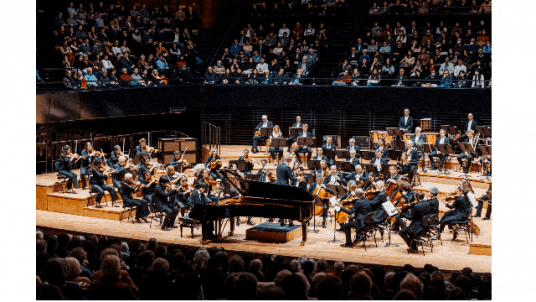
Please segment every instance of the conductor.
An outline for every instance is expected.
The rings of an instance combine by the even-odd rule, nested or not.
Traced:
[[[276,172],[276,182],[275,180],[274,184],[289,186],[289,181],[295,182],[297,181],[297,177],[293,174],[290,168],[289,164],[291,160],[290,155],[289,157],[288,155],[283,158],[283,162],[281,164],[277,165]],[[285,225],[285,220],[280,218],[279,222],[282,227]],[[290,220],[289,223],[289,227],[292,227],[294,225],[292,220]]]

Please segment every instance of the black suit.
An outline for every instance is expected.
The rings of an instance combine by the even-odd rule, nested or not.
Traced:
[[[214,179],[218,178],[224,181],[224,178],[216,171],[220,169],[222,165],[220,164],[218,164],[213,170],[212,168],[210,174]],[[211,154],[207,159],[205,163],[205,167],[206,169],[210,169],[210,162],[213,161],[213,156]],[[215,161],[221,158],[219,155],[216,155],[216,157],[214,160]]]
[[[136,152],[136,155],[141,154],[151,154],[149,155],[153,156],[153,152],[150,153],[149,151],[142,151],[142,149],[141,145],[137,145],[135,148]]]
[[[83,150],[82,148],[81,155],[82,159],[80,159],[80,174],[82,182],[82,187],[86,187],[86,179],[89,177],[85,175],[91,175],[91,171],[89,171],[89,168],[93,159],[93,158],[89,156],[88,150],[84,148]]]
[[[477,143],[474,151],[477,152],[475,156],[471,153],[469,151],[467,157],[464,152],[460,153],[457,157],[457,159],[461,167],[463,167],[463,170],[466,174],[471,166],[472,160],[477,157],[478,157],[478,148],[479,150],[478,143]],[[470,143],[474,144],[474,136],[472,140],[470,140],[467,136],[464,141],[466,143]],[[468,162],[466,167],[463,166],[463,161],[461,160],[465,158],[467,158]]]
[[[205,219],[207,215],[202,206],[203,205],[211,202],[211,200],[206,197],[202,193],[196,190],[190,195],[190,203],[193,207],[193,213],[194,211],[199,218],[203,221],[202,228],[203,238],[212,237],[213,235],[213,226],[212,222]]]
[[[328,158],[324,155],[320,156],[322,157],[317,157],[319,156],[317,155],[313,157],[313,160],[321,160],[319,161],[323,160],[327,162],[325,163],[328,163]]]
[[[402,116],[399,121],[398,128],[405,129],[408,131],[406,132],[411,132],[413,128],[413,118],[410,116],[409,115],[406,123],[405,120],[405,116]]]
[[[330,174],[324,179],[323,183],[327,186],[333,179],[333,182],[335,182],[337,181],[335,177],[335,176],[340,177],[339,178],[338,182],[342,185],[346,185],[347,183],[347,181],[342,173],[338,173],[334,176],[335,175]]]
[[[403,217],[411,220],[411,225],[400,230],[399,234],[404,240],[408,246],[413,250],[417,250],[416,244],[412,239],[417,239],[419,234],[423,231],[423,221],[424,217],[430,213],[430,204],[426,202],[421,201],[414,206],[409,211],[401,213]]]
[[[290,149],[291,145],[298,139],[296,137],[290,136],[289,139],[289,145],[288,150],[290,153]],[[292,127],[303,127],[304,123],[300,122],[301,123],[293,123]]]
[[[413,147],[408,157],[409,163],[409,168],[408,177],[410,182],[412,181],[416,170],[417,170],[418,166],[419,157],[419,153],[415,147]],[[408,151],[407,146],[402,152],[407,153]]]
[[[350,162],[351,162],[354,168],[358,163],[359,165],[359,158],[355,157],[353,158],[349,158],[345,161]]]
[[[415,133],[414,135],[411,135],[410,140],[412,140],[414,144],[413,144],[414,146],[421,145],[427,142],[426,137],[424,134],[420,134],[419,137],[416,137]]]
[[[430,214],[435,215],[435,214],[439,214],[439,203],[437,199],[437,198],[433,197],[435,198],[428,200],[428,202],[430,206]]]
[[[246,170],[241,171],[245,174],[251,174],[251,169],[253,168],[253,164],[250,164],[248,161],[248,164],[246,166]],[[238,160],[240,161],[244,161],[246,160],[244,156],[240,156]]]
[[[382,157],[380,157],[380,163],[381,165],[385,165],[389,163]],[[377,170],[376,161],[377,163],[377,159],[375,156],[373,159],[372,157],[370,164],[374,164]],[[383,172],[381,171],[383,170],[379,169],[376,176],[381,176],[379,175]]]
[[[360,150],[359,146],[355,145],[353,147],[349,146],[346,147],[347,152],[348,151],[355,150],[356,152],[356,158],[360,158],[361,157]]]
[[[179,210],[174,204],[174,194],[176,194],[176,190],[172,190],[166,191],[159,183],[154,190],[154,195],[153,199],[157,210],[161,211],[166,213],[165,219],[162,225],[162,228],[169,227],[173,226]]]
[[[92,188],[96,193],[96,198],[95,203],[100,204],[102,197],[105,194],[104,191],[108,191],[112,198],[112,202],[118,199],[118,197],[113,187],[104,183],[108,179],[98,169],[95,165],[92,170],[92,175],[89,180]]]
[[[383,217],[385,210],[382,206],[383,203],[387,201],[387,197],[386,193],[384,189],[382,189],[382,190],[375,198],[370,201],[371,206],[371,210],[375,212],[375,222],[378,223],[382,222],[384,220]]]
[[[257,146],[258,146],[259,141],[268,139],[266,138],[268,137],[263,137],[259,135],[253,137],[253,146],[252,150],[256,152],[258,152]],[[261,121],[255,129],[256,131],[260,131],[264,124],[265,123]],[[267,121],[267,127],[273,128],[273,124],[271,121]]]
[[[335,143],[334,145],[332,142],[332,144],[328,146],[327,143],[322,146],[323,151],[324,150],[332,150],[334,153],[336,149]],[[333,165],[335,161],[335,157],[334,156],[330,158],[328,156],[328,162],[329,166]],[[326,153],[325,151],[323,152]]]
[[[366,183],[368,180],[368,174],[366,171],[362,171],[360,175],[359,174],[358,176],[356,171],[353,171],[353,172],[349,174],[345,177],[347,181],[353,180],[356,181],[356,185],[360,185],[359,184],[360,181],[364,181]]]
[[[274,184],[283,185],[289,185],[290,181],[295,181],[297,180],[295,176],[293,174],[290,168],[286,162],[285,162],[278,165],[277,164],[276,172],[276,176],[277,178]]]
[[[303,146],[298,146],[295,150],[296,157],[299,163],[301,164],[301,158],[299,155],[300,152],[307,152],[307,160],[310,160],[311,158],[312,153],[311,148],[310,146],[305,145]],[[312,136],[311,132],[307,131],[306,133],[306,137],[312,137]],[[303,131],[299,134],[298,138],[303,136],[304,135]]]
[[[472,208],[471,203],[467,200],[466,200],[465,196],[461,196],[456,199],[453,205],[445,205],[449,208],[454,210],[449,211],[444,214],[440,221],[440,234],[444,229],[445,225],[448,225],[450,229],[453,227],[449,224],[455,221],[466,220],[469,212]]]
[[[486,218],[490,219],[492,209],[491,211],[492,204],[491,206],[491,199],[489,195],[489,190],[488,190],[485,195],[480,198],[478,203],[477,210],[475,216],[480,217],[484,202],[485,201],[489,202],[488,203],[488,205],[485,217],[488,217]]]
[[[55,163],[55,167],[58,171],[58,175],[62,175],[63,176],[68,177],[68,182],[66,188],[70,190],[74,182],[74,188],[78,188],[77,178],[77,174],[71,171],[71,165],[70,158],[69,158],[65,155],[61,155],[61,160]],[[74,159],[73,162],[75,161]]]
[[[123,202],[125,205],[134,206],[136,207],[136,218],[144,218],[149,214],[149,210],[147,206],[147,201],[143,199],[137,199],[133,198],[132,194],[137,192],[139,189],[124,182],[123,181],[121,190]]]
[[[351,235],[351,228],[355,228],[358,235],[361,229],[365,227],[365,219],[367,214],[371,212],[371,208],[370,201],[364,197],[362,197],[356,201],[353,206],[349,211],[344,208],[340,209],[348,214],[355,214],[355,220],[351,222],[345,223],[340,229],[345,232],[346,238],[346,244],[352,244]]]
[[[394,224],[393,222],[392,229],[396,230],[405,228],[406,226],[405,222],[401,218],[405,216],[401,215],[404,213],[398,213],[400,214],[396,215],[396,220]],[[402,197],[406,200],[404,204],[409,204],[413,202],[415,200],[415,196],[414,192],[411,188],[407,193],[402,192]]]
[[[438,146],[441,144],[441,137],[438,137],[434,146],[433,152],[429,154],[428,155],[433,170],[437,168],[433,159],[435,157],[440,157],[440,168],[443,168],[444,161],[447,155],[447,154],[444,153],[438,154],[439,148]],[[450,140],[446,135],[443,139],[443,144],[448,145],[450,144]]]
[[[322,200],[323,204],[323,211],[322,215],[323,221],[323,225],[324,227],[327,218],[327,214],[329,209],[329,201],[328,199],[324,199]],[[316,181],[315,183],[311,184],[307,190],[309,193],[313,195],[315,190],[320,186]],[[335,192],[327,185],[325,185],[325,190],[331,194],[335,194]]]

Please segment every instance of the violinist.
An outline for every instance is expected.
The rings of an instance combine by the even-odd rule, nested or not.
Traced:
[[[455,221],[464,220],[468,217],[468,213],[472,210],[472,206],[467,195],[469,192],[466,188],[458,187],[457,197],[455,201],[452,205],[446,204],[447,207],[452,210],[446,212],[443,216],[440,221],[440,225],[439,234],[442,233],[446,225],[452,230],[453,228],[451,223]],[[457,238],[457,234],[458,233],[454,232],[452,241]]]
[[[121,148],[119,145],[115,145],[113,149],[113,151],[110,155],[109,159],[108,160],[108,165],[111,166],[115,166],[118,162],[120,157],[125,155],[121,152]]]
[[[376,152],[380,152],[382,158],[387,162],[389,161],[389,155],[387,143],[386,144],[385,138],[381,137],[378,140],[378,146],[376,150],[373,151]]]
[[[253,138],[253,142],[252,153],[257,153],[259,152],[257,147],[259,143],[259,141],[268,139],[266,138],[268,137],[262,137],[259,132],[261,128],[267,128],[265,127],[273,128],[273,124],[270,120],[269,122],[266,115],[262,115],[262,120],[255,129],[255,134],[256,134]]]
[[[166,213],[164,221],[161,228],[165,231],[169,231],[169,228],[178,228],[174,224],[176,218],[178,214],[179,209],[174,205],[174,196],[177,190],[177,188],[169,182],[168,178],[164,175],[159,178],[159,183],[154,189],[154,197],[153,197],[156,209],[159,211]]]
[[[60,157],[61,161],[56,164],[56,167],[58,171],[58,174],[69,178],[66,187],[67,191],[73,194],[77,194],[74,189],[75,188],[78,188],[77,175],[71,171],[71,165],[80,157],[76,154],[72,154],[70,145],[66,145],[62,147],[62,151]],[[73,182],[75,187],[73,189]]]
[[[204,186],[207,190],[207,192],[210,192],[212,188],[212,185],[216,183],[215,179],[211,176],[209,171],[208,169],[204,169],[200,171],[196,177],[194,184],[199,184]]]
[[[187,177],[184,174],[176,172],[175,169],[175,167],[171,165],[170,165],[165,168],[165,175],[167,176],[169,181],[173,184],[175,184],[180,181],[183,177]]]
[[[224,190],[220,183],[217,183],[213,188],[208,197],[211,201],[216,203],[219,202],[219,201],[223,195]],[[254,224],[251,220],[252,225],[256,224],[255,223]],[[251,218],[250,216],[249,221]]]
[[[413,203],[415,200],[415,193],[412,188],[410,184],[406,181],[402,181],[399,186],[400,190],[401,190],[402,196],[398,201],[394,201],[394,206],[400,206],[402,201],[403,201],[405,205],[409,205]],[[406,227],[406,225],[403,219],[401,218],[403,217],[400,212],[396,217],[396,220],[391,227],[392,232],[393,231],[397,231],[401,229]]]
[[[188,184],[188,179],[186,178],[182,178],[181,181],[181,185],[176,194],[175,195],[175,202],[178,206],[180,209],[181,213],[181,217],[185,217],[184,216],[187,210],[191,208],[190,200],[190,196],[193,191],[193,187],[192,189]]]
[[[375,187],[376,177],[374,173],[368,173],[368,178],[364,185],[363,184],[362,188],[364,191],[368,191]]]
[[[355,140],[353,137],[349,139],[349,146],[346,147],[347,152],[348,151],[350,151],[354,150],[356,153],[356,157],[359,159],[361,157],[360,150],[359,146],[355,145]]]
[[[357,166],[355,165],[359,164],[359,158],[356,157],[356,151],[354,150],[352,150],[348,153],[350,153],[350,158],[349,158],[345,161],[350,162],[351,162],[353,166]]]
[[[379,192],[374,199],[370,200],[371,208],[371,210],[375,212],[375,223],[379,223],[383,222],[384,218],[384,213],[385,211],[382,205],[383,203],[387,201],[387,195],[385,191],[384,181],[378,180],[375,184],[375,189]]]
[[[218,150],[215,148],[213,148],[210,154],[205,163],[205,169],[209,169],[209,172],[214,179],[218,178],[223,180],[223,178],[218,172],[218,171],[222,166],[221,158],[218,154]]]
[[[122,181],[126,172],[131,170],[129,170],[126,166],[127,166],[126,161],[126,157],[122,156],[120,156],[118,160],[117,164],[114,165],[113,168],[116,172],[112,174],[112,180],[114,187],[118,189],[118,191],[121,195],[122,196],[123,195],[122,190]]]
[[[194,184],[194,190],[190,196],[190,203],[193,207],[192,211],[202,218],[201,221],[203,221],[202,228],[202,236],[203,240],[208,239],[213,239],[216,237],[213,233],[213,223],[205,218],[208,214],[203,206],[208,203],[213,202],[208,198],[204,194],[206,187],[201,184]]]
[[[481,217],[481,214],[484,202],[488,202],[488,205],[485,217],[484,216],[483,220],[487,220],[491,219],[491,206],[492,208],[491,199],[492,192],[491,186],[491,182],[488,190],[483,196],[479,198],[478,205],[476,209],[476,214],[472,216],[475,217]]]
[[[411,225],[400,230],[399,235],[403,238],[405,242],[408,246],[408,252],[414,253],[418,253],[417,247],[414,239],[417,239],[419,234],[423,232],[423,223],[424,217],[430,213],[430,204],[424,200],[424,193],[418,191],[415,195],[416,203],[410,210],[401,214],[405,218],[411,221]]]
[[[362,187],[368,180],[368,173],[365,171],[363,171],[362,165],[358,164],[356,165],[355,166],[355,171],[349,174],[345,177],[347,181],[353,180],[355,181],[358,186],[362,181],[363,183]]]
[[[260,175],[259,180],[259,182],[267,182],[268,180],[268,176],[267,172],[270,170],[266,167],[267,163],[267,160],[263,159],[261,161],[261,167],[257,172],[258,175]]]
[[[147,145],[147,141],[145,138],[141,138],[139,141],[139,145],[138,145],[135,147],[136,151],[136,155],[141,154],[147,154],[151,156],[151,158],[154,154],[159,152],[160,150],[154,148]]]
[[[331,150],[333,151],[333,155],[332,157],[328,157],[328,163],[331,167],[331,165],[334,165],[335,161],[335,153],[336,147],[334,143],[333,145],[333,140],[331,136],[328,136],[326,140],[326,142],[322,147],[323,150]]]
[[[81,152],[80,169],[80,175],[82,183],[82,187],[86,189],[87,185],[86,181],[91,173],[90,168],[93,158],[94,151],[91,142],[87,142],[85,146],[85,148],[83,148]]]
[[[317,148],[316,151],[317,151],[315,157],[314,155],[313,160],[318,160],[327,162],[328,160],[328,159],[323,153],[323,149],[321,148]]]
[[[296,121],[297,122],[293,123],[292,127],[303,127],[304,123],[302,122],[301,121],[301,116],[296,116]],[[289,144],[288,152],[292,151],[291,150],[290,147],[297,139],[297,138],[292,136],[290,137],[289,138]]]
[[[439,193],[439,190],[435,187],[431,187],[429,190],[429,198],[427,202],[430,204],[430,214],[435,215],[435,214],[439,214],[439,203],[437,197]]]
[[[100,204],[102,197],[106,193],[103,191],[108,191],[111,196],[113,203],[118,199],[118,197],[113,187],[106,184],[104,184],[111,172],[109,167],[105,167],[103,163],[104,161],[102,158],[98,157],[93,160],[94,165],[92,171],[92,175],[89,180],[90,185],[91,183],[92,190],[96,192],[96,200],[95,200],[97,208],[101,208]]]
[[[140,181],[141,185],[143,199],[145,200],[149,207],[151,212],[155,213],[154,198],[154,190],[156,186],[158,183],[155,176],[150,174],[149,172],[146,172]]]
[[[249,151],[248,149],[244,149],[244,155],[239,157],[238,161],[245,161],[249,163],[247,164],[246,165],[246,169],[242,171],[241,172],[245,174],[250,175],[254,165],[254,161],[250,158],[249,157]]]
[[[325,160],[321,160],[320,163],[320,168],[315,170],[315,174],[321,174],[323,179],[324,178],[328,176],[327,175],[329,174],[329,168],[327,165],[327,161]]]
[[[298,161],[301,165],[301,157],[298,155],[302,152],[306,152],[307,154],[307,160],[310,160],[311,158],[312,153],[311,146],[303,145],[302,146],[298,145],[294,152],[296,153],[296,157]],[[308,124],[303,124],[302,131],[297,138],[302,137],[313,137],[311,133],[311,132],[308,131]]]
[[[332,185],[338,185],[342,184],[346,185],[347,181],[344,177],[342,173],[338,173],[335,165],[332,165],[330,168],[330,173],[326,178],[325,176],[324,182],[327,186],[328,184]]]
[[[158,165],[150,163],[150,157],[146,155],[141,157],[141,163],[139,167],[140,167],[138,171],[139,179],[141,179],[146,172],[148,172],[152,175],[154,175],[154,173]]]
[[[174,168],[178,171],[184,171],[189,165],[189,163],[185,160],[183,158],[183,153],[179,152],[181,151],[176,151],[173,153],[173,157],[171,159],[170,165],[176,167]]]
[[[293,182],[293,185],[297,187],[299,187],[305,190],[307,189],[308,179],[308,178],[304,173],[304,167],[300,166],[298,166],[295,170],[294,172],[297,180]]]
[[[428,155],[432,169],[433,170],[437,169],[437,168],[433,159],[435,157],[440,157],[439,173],[440,172],[442,172],[443,165],[447,154],[443,153],[439,151],[439,145],[450,145],[450,141],[446,134],[445,130],[441,128],[439,138],[436,139],[436,142],[434,146],[433,152],[428,154]]]
[[[132,195],[137,192],[138,192],[141,187],[141,183],[139,181],[135,182],[131,173],[126,173],[124,181],[122,183],[122,190],[123,194],[122,196],[124,205],[127,205],[132,207],[136,207],[136,222],[141,223],[141,219],[142,221],[147,222],[146,216],[149,214],[149,210],[147,206],[147,201],[143,199],[135,199]]]
[[[467,174],[471,165],[473,159],[477,157],[478,157],[478,149],[479,151],[478,142],[474,136],[475,132],[473,130],[469,130],[466,134],[465,143],[469,143],[476,147],[474,149],[475,153],[471,153],[466,151],[461,153],[457,157],[457,159],[461,167],[463,167],[463,171],[466,175]],[[464,157],[467,161],[467,163],[463,163],[463,162]]]
[[[322,178],[321,174],[317,174],[315,183],[311,184],[307,190],[310,194],[314,195],[318,195],[322,197],[322,191],[324,191],[330,194],[335,194],[335,192],[327,185],[322,182]],[[322,198],[323,208],[322,217],[323,220],[322,225],[323,228],[326,228],[326,223],[327,215],[329,207],[329,195],[328,195],[324,198]]]
[[[281,161],[281,159],[283,155],[283,151],[284,151],[283,147],[278,147],[277,149],[271,145],[270,146],[270,153],[273,160],[275,160],[275,155],[277,151],[278,155],[278,161]],[[274,138],[283,138],[283,135],[280,129],[279,125],[275,125],[269,139],[270,139],[270,145],[271,143],[271,139]]]
[[[403,150],[402,154],[406,154],[409,161],[409,168],[408,177],[410,180],[410,182],[412,182],[416,169],[417,171],[417,166],[419,159],[420,158],[417,150],[414,146],[412,140],[408,140],[406,144],[406,148]]]
[[[377,171],[377,175],[375,176],[380,176],[380,175],[382,171],[382,165],[386,165],[388,162],[382,157],[382,153],[377,150],[376,150],[374,159],[372,158],[370,163],[374,165],[375,166]],[[372,174],[374,173],[370,173],[368,174]]]
[[[357,241],[362,241],[362,238],[359,234],[360,230],[365,227],[365,218],[367,214],[371,212],[371,207],[370,202],[364,195],[364,191],[360,189],[356,189],[355,194],[357,199],[354,204],[352,208],[348,210],[343,207],[340,208],[340,210],[350,215],[355,214],[355,221],[344,223],[340,230],[346,234],[346,240],[345,244],[340,245],[343,247],[352,247],[351,230],[353,228],[355,228],[358,235]]]

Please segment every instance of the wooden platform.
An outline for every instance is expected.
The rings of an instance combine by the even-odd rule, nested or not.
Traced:
[[[273,243],[285,243],[295,239],[301,237],[302,233],[301,228],[301,224],[297,224],[291,227],[287,225],[281,227],[279,223],[274,223],[266,222],[259,225],[250,228],[246,230],[246,240],[255,240],[260,242]]]

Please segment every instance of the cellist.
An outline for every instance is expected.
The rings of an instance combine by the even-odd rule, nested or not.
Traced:
[[[400,176],[398,173],[398,171],[397,166],[393,166],[395,165],[389,167],[389,171],[390,173],[382,179],[386,182],[385,183],[386,188],[390,188],[388,187],[392,184],[391,188],[393,188],[392,186],[396,187],[398,180]],[[394,192],[390,192],[391,194]],[[388,190],[391,191],[393,190]]]
[[[323,178],[322,174],[318,173],[316,175],[316,182],[310,185],[307,191],[311,194],[313,195],[317,195],[322,198],[323,206],[322,219],[323,217],[322,227],[326,229],[326,224],[327,214],[329,207],[328,198],[330,196],[325,193],[326,192],[330,194],[334,194],[334,191],[327,185],[323,183]]]
[[[352,180],[349,180],[347,184],[347,189],[346,193],[341,196],[337,199],[337,203],[342,207],[345,203],[349,203],[355,201],[356,197],[355,191],[357,186],[356,182]],[[346,213],[341,213],[339,212],[336,216],[340,226],[342,228],[343,224],[346,222],[348,215],[345,215],[346,218],[344,218],[340,219],[340,216]]]

